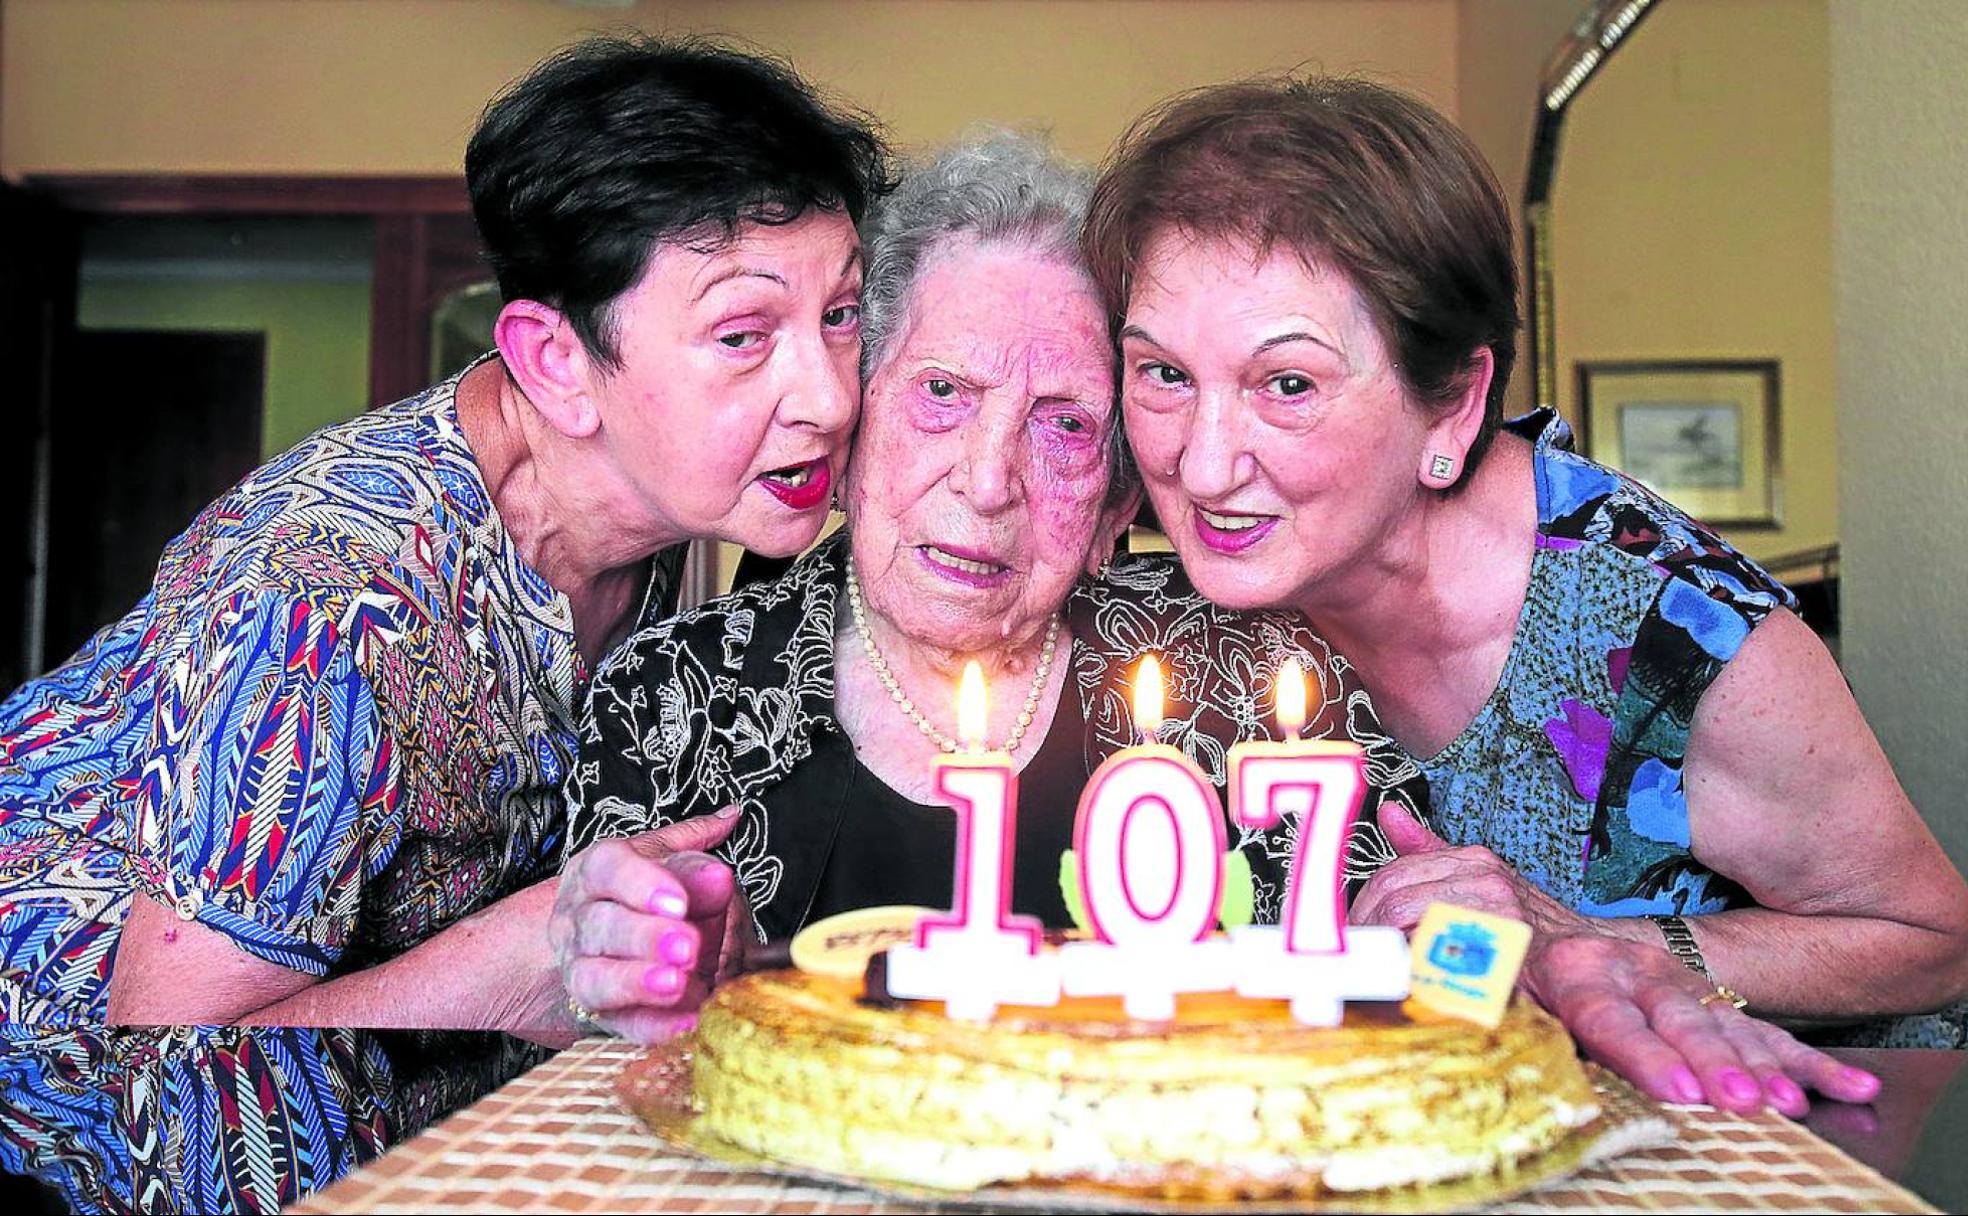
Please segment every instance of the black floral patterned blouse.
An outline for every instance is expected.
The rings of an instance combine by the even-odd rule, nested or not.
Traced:
[[[790,776],[816,756],[816,739],[841,730],[834,709],[834,648],[846,553],[845,537],[836,534],[780,576],[633,634],[596,675],[581,732],[581,753],[568,781],[570,853],[605,837],[628,835],[738,803],[743,819],[716,853],[732,866],[759,923],[798,926],[826,871],[835,826],[811,818],[842,815],[840,800],[787,796]],[[1269,716],[1276,668],[1288,654],[1317,679],[1310,699],[1308,737],[1352,739],[1366,748],[1372,807],[1390,798],[1418,811],[1427,798],[1420,772],[1383,731],[1349,664],[1291,614],[1230,612],[1195,593],[1171,554],[1120,556],[1100,578],[1080,581],[1064,609],[1072,634],[1070,687],[1078,697],[1080,740],[1082,780],[1106,757],[1132,742],[1127,689],[1140,656],[1160,655],[1168,681],[1168,717],[1159,738],[1187,753],[1222,792],[1232,743],[1272,737]],[[1251,865],[1255,919],[1277,921],[1297,824],[1253,832],[1226,821],[1226,830]],[[1348,879],[1357,883],[1392,856],[1370,813],[1364,813],[1348,848]]]

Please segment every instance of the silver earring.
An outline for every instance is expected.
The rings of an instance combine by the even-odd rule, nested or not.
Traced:
[[[1440,479],[1448,479],[1452,477],[1455,469],[1455,462],[1451,457],[1441,454],[1433,454],[1431,461],[1430,474],[1434,477]]]

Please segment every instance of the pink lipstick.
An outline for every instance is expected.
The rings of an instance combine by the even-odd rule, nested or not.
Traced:
[[[980,589],[991,589],[1002,585],[1011,578],[1012,570],[987,553],[958,546],[925,544],[915,550],[923,564],[940,576],[963,585]]]
[[[1219,516],[1219,518],[1233,518],[1241,520],[1257,519],[1261,522],[1234,528],[1220,527],[1210,522],[1202,510],[1196,509],[1194,513],[1195,531],[1204,544],[1216,552],[1227,554],[1238,554],[1251,548],[1271,532],[1279,522],[1279,517],[1231,516]]]

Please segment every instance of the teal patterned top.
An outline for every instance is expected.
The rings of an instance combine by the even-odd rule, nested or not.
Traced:
[[[1547,410],[1508,423],[1508,429],[1532,440],[1539,524],[1526,600],[1497,688],[1467,728],[1435,757],[1418,761],[1430,784],[1431,823],[1451,844],[1487,846],[1553,898],[1594,917],[1708,913],[1752,902],[1742,888],[1693,857],[1682,766],[1696,705],[1754,628],[1772,609],[1796,606],[1791,593],[1721,538],[1631,479],[1572,452],[1570,429]]]

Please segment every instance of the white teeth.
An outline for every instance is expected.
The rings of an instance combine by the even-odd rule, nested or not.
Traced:
[[[962,571],[980,575],[988,575],[1000,572],[1004,567],[984,562],[963,558],[947,552],[933,545],[929,545],[924,548],[938,562]]]
[[[1198,512],[1209,525],[1217,530],[1234,532],[1249,530],[1264,522],[1266,517],[1242,515],[1225,515],[1198,508]]]

